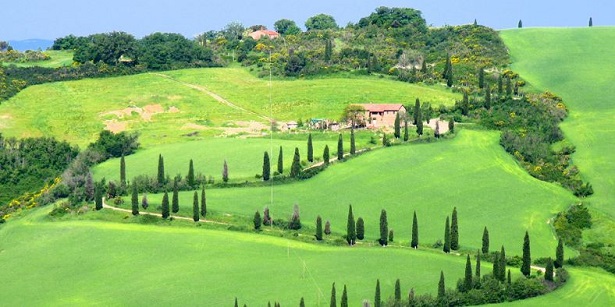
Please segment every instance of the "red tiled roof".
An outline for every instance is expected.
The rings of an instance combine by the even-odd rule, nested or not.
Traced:
[[[275,31],[269,30],[258,30],[249,34],[249,36],[256,40],[260,39],[261,37],[266,36],[270,38],[275,38],[279,36],[279,33]]]
[[[394,111],[398,111],[404,106],[401,104],[358,104],[364,107],[364,109],[370,112],[375,112]]]

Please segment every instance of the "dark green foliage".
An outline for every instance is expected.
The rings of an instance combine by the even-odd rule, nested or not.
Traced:
[[[269,155],[267,151],[264,152],[263,161],[263,166],[262,177],[264,181],[268,181],[270,178],[270,172],[271,174],[270,167],[270,162]]]
[[[309,162],[313,162],[314,161],[313,154],[313,150],[312,139],[311,132],[308,136],[307,147],[307,159]]]
[[[300,302],[300,307],[305,307],[305,304],[304,299],[302,296]]]
[[[459,248],[459,239],[458,226],[457,211],[455,206],[452,213],[451,222],[451,233],[450,246],[451,250],[458,250]]]
[[[165,178],[164,161],[162,156],[160,153],[158,161],[157,181],[160,186],[161,186],[165,184]]]
[[[201,197],[201,204],[200,213],[201,217],[205,218],[207,213],[206,195],[205,190],[205,185],[202,186]]]
[[[593,27],[593,20],[591,16],[589,19],[589,25],[588,23],[589,27]]]
[[[452,87],[454,81],[453,70],[453,66],[451,61],[450,54],[447,54],[446,62],[445,65],[445,69],[443,75],[444,79],[446,79],[446,83],[448,87]]]
[[[308,18],[305,24],[307,31],[318,30],[337,29],[338,26],[335,20],[332,16],[325,14],[319,14]]]
[[[511,273],[510,269],[508,269],[507,278],[507,284],[510,285],[512,284],[512,280]]]
[[[179,197],[178,193],[179,193],[177,180],[175,180],[173,185],[172,204],[172,213],[178,213],[179,211]]]
[[[492,274],[494,279],[500,281],[499,275],[500,271],[500,264],[501,266],[500,256],[499,252],[495,252],[493,257],[492,268]]]
[[[137,185],[133,183],[132,186],[131,204],[132,210],[132,214],[134,215],[138,215],[139,213],[139,207],[138,192]]]
[[[320,241],[324,238],[323,237],[322,220],[320,216],[321,215],[317,216],[316,225],[316,232],[315,236],[318,241]]]
[[[268,207],[265,207],[263,211],[263,225],[268,226],[272,225],[273,223],[273,221],[270,215],[270,212]]]
[[[290,177],[295,178],[299,176],[301,172],[300,156],[298,148],[295,148],[294,156],[293,157],[293,161],[291,166]]]
[[[561,238],[558,240],[558,244],[556,250],[556,254],[555,258],[554,265],[555,268],[559,268],[563,267],[564,259],[564,245],[562,240]]]
[[[523,248],[522,263],[521,270],[522,274],[526,276],[526,277],[530,275],[531,259],[530,240],[528,232],[526,231],[524,238]]]
[[[484,106],[488,111],[491,107],[491,89],[489,85],[487,85],[486,88],[485,93],[485,97]]]
[[[329,163],[330,158],[328,145],[325,145],[325,147],[323,151],[323,160],[325,165],[328,165]]]
[[[103,202],[102,198],[103,196],[102,187],[98,186],[100,185],[95,185],[95,206],[96,210],[101,210],[103,207]]]
[[[478,73],[478,85],[480,89],[483,89],[485,84],[484,83],[484,68],[482,67],[480,67]]]
[[[507,97],[511,97],[512,95],[512,81],[510,77],[506,77],[505,92],[505,93]]]
[[[499,271],[497,276],[497,280],[498,279],[503,282],[505,280],[506,276],[506,267],[507,263],[505,249],[503,245],[501,248],[499,259],[500,263],[498,266]]]
[[[333,50],[332,42],[329,38],[325,42],[324,62],[329,63],[331,61],[332,55],[332,48]]]
[[[384,131],[382,141],[382,145],[386,147],[386,146],[390,146],[390,143],[387,137],[386,131],[385,133]]]
[[[420,110],[417,117],[416,130],[416,131],[419,136],[423,135],[423,122],[422,113]]]
[[[161,210],[162,218],[165,219],[169,217],[169,203],[168,194],[165,190],[165,192],[162,199],[161,208],[162,208]]]
[[[450,251],[450,244],[451,238],[449,217],[447,216],[445,224],[444,239],[443,250],[445,253],[449,253]]]
[[[329,235],[331,234],[330,221],[327,220],[325,224],[324,231],[325,235]]]
[[[341,298],[340,307],[348,307],[348,297],[346,285],[344,285],[342,296]]]
[[[126,185],[126,168],[124,155],[122,153],[122,155],[120,159],[120,183],[122,187],[125,187]]]
[[[335,283],[333,283],[332,286],[330,301],[330,307],[337,307],[336,298],[336,294]]]
[[[135,152],[139,146],[138,135],[135,133],[130,134],[126,132],[122,132],[115,134],[107,130],[102,130],[99,134],[97,141],[89,145],[88,148],[97,152],[102,156],[101,162],[109,158],[120,157],[123,155],[129,155]]]
[[[374,303],[374,307],[380,307],[382,303],[381,295],[380,284],[379,279],[377,279],[377,283],[376,285]]]
[[[257,209],[254,215],[253,222],[255,231],[256,230],[260,230],[262,223],[261,215],[260,214],[258,210]]]
[[[406,118],[404,121],[404,134],[403,138],[404,142],[407,142],[409,139],[408,121]]]
[[[293,230],[298,230],[302,227],[300,219],[299,207],[296,203],[293,207],[293,212],[290,219],[288,227]]]
[[[503,74],[499,74],[498,79],[498,95],[501,96],[503,95]]]
[[[401,304],[401,290],[400,279],[397,279],[395,285],[395,289],[394,296],[396,304]]]
[[[463,292],[468,291],[473,288],[473,274],[471,262],[469,253],[467,256],[465,271],[463,286]]]
[[[445,290],[445,280],[443,271],[441,271],[440,279],[438,285],[438,293],[437,297],[438,299],[442,299],[444,298],[446,293]]]
[[[149,203],[147,197],[147,196],[148,195],[144,194],[141,201],[141,205],[144,210],[147,210],[148,206],[149,208]]]
[[[452,117],[448,122],[449,133],[454,133],[455,131],[455,125],[454,120]]]
[[[420,117],[421,117],[420,112],[421,114],[421,107],[420,103],[419,98],[416,98],[413,113],[413,124],[416,125],[417,125]]]
[[[356,153],[356,148],[355,139],[354,128],[351,129],[350,142],[350,154],[353,155]]]
[[[360,217],[359,217],[356,222],[356,236],[358,240],[363,240],[364,238],[365,229],[364,228],[364,220]]]
[[[462,115],[467,116],[469,112],[469,100],[467,91],[464,90],[463,93],[463,101],[462,99],[461,107]]]
[[[545,280],[553,282],[554,280],[554,265],[552,260],[551,257],[549,257],[545,268],[545,273],[544,278]]]
[[[196,182],[194,168],[193,161],[194,160],[190,159],[189,164],[189,168],[188,173],[186,179],[188,186],[192,188],[196,186]]]
[[[394,122],[394,137],[398,139],[401,137],[400,117],[399,113],[397,113]]]
[[[419,244],[419,240],[418,223],[416,212],[417,211],[414,211],[413,216],[412,228],[412,232],[411,247],[414,248],[418,248]]]
[[[199,203],[198,192],[196,191],[194,191],[193,198],[193,220],[196,222],[198,222],[200,218],[199,213]]]
[[[296,35],[300,33],[301,33],[301,29],[298,27],[294,21],[287,19],[280,19],[274,23],[274,29],[279,33],[282,35]]]
[[[522,28],[523,27],[522,20],[519,20],[518,23],[517,27],[518,25],[518,28]]]
[[[394,230],[392,229],[390,229],[388,235],[388,242],[394,242]]]
[[[380,236],[379,241],[380,245],[385,246],[388,244],[387,235],[388,237],[388,225],[387,214],[385,209],[381,209],[380,222]]]
[[[235,299],[234,307],[238,307],[238,301],[236,296]]]
[[[227,161],[225,160],[224,159],[222,175],[223,182],[227,183],[229,179],[228,166]]]
[[[338,140],[337,153],[337,157],[338,161],[342,161],[344,159],[343,156],[344,151],[343,146],[343,138],[341,133],[340,132]]]
[[[480,250],[477,251],[476,266],[475,273],[477,283],[478,282],[480,282],[481,276],[481,254]]]
[[[592,224],[590,214],[587,207],[583,204],[574,205],[569,208],[565,212],[561,212],[556,215],[553,225],[558,236],[567,246],[578,247],[582,244],[582,230],[586,228],[591,228]]]
[[[356,236],[356,229],[355,222],[352,210],[352,206],[350,204],[349,206],[348,217],[347,221],[347,225],[346,240],[349,245],[353,245],[355,244]]]
[[[280,146],[278,158],[277,167],[277,171],[279,174],[283,174],[283,151],[282,146]]]
[[[489,253],[489,233],[487,228],[485,225],[482,237],[482,248],[481,250],[483,254],[488,255]]]

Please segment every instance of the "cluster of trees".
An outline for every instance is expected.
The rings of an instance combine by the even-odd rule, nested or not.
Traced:
[[[275,226],[279,227],[283,229],[298,230],[302,228],[302,225],[300,217],[300,213],[298,204],[293,205],[293,212],[290,217],[286,220],[282,219],[276,219],[274,220],[268,207],[264,208],[262,217],[258,210],[255,212],[253,220],[254,230],[261,230],[262,226]],[[319,215],[317,225],[317,234],[320,230],[320,236],[322,240],[322,223]],[[330,225],[327,220],[327,227],[330,234]]]
[[[350,246],[355,245],[357,240],[363,240],[365,237],[365,222],[363,218],[359,217],[355,220],[351,204],[349,206],[347,221],[347,228],[346,233],[343,237]],[[387,246],[389,242],[394,242],[394,229],[389,228],[387,214],[386,210],[382,208],[379,220],[379,234],[378,243],[382,246]],[[418,248],[419,244],[418,219],[417,219],[416,210],[413,214],[411,241],[410,246],[415,249]],[[316,234],[315,236],[318,241],[322,240],[321,223],[321,219],[319,215],[316,222]],[[326,226],[330,226],[328,220]]]
[[[0,50],[0,62],[26,63],[28,62],[41,61],[49,60],[50,56],[40,51],[28,50],[24,52],[20,52],[16,50],[12,49],[11,50],[3,51]]]

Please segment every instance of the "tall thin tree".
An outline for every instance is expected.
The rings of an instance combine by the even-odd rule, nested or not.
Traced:
[[[342,296],[341,298],[340,307],[348,307],[348,297],[346,285],[344,285]]]
[[[477,250],[476,266],[475,273],[476,278],[477,282],[480,282],[481,276],[481,254],[480,250]]]
[[[300,175],[301,171],[300,157],[299,150],[298,148],[295,148],[294,156],[293,157],[293,161],[291,166],[290,177],[296,178],[297,177]]]
[[[165,179],[164,162],[162,155],[160,153],[159,157],[158,162],[157,181],[159,185],[163,185],[165,183]]]
[[[518,25],[518,28],[522,28],[523,26],[522,20],[519,20],[518,23],[517,27]]]
[[[365,230],[364,221],[361,217],[359,217],[356,222],[356,236],[358,240],[363,240],[364,238],[364,234]]]
[[[445,280],[443,271],[441,271],[440,279],[438,285],[438,293],[437,298],[439,299],[443,299],[445,296]]]
[[[307,147],[307,159],[309,162],[313,162],[314,161],[313,154],[313,148],[311,132],[308,136]]]
[[[396,279],[394,295],[396,307],[401,305],[401,291],[400,278]]]
[[[225,159],[223,165],[222,178],[225,183],[228,182],[229,178],[228,165],[226,160]]]
[[[283,166],[283,151],[282,146],[280,146],[279,151],[277,165],[277,171],[279,174],[283,174],[284,167]]]
[[[450,252],[450,234],[451,236],[450,230],[450,226],[449,217],[447,216],[446,218],[444,236],[443,252],[448,253]]]
[[[168,193],[165,191],[164,195],[163,195],[161,207],[162,207],[161,214],[163,219],[165,219],[169,217],[169,204]]]
[[[377,279],[374,302],[374,307],[381,307],[382,300],[381,299],[381,292],[379,279]]]
[[[320,241],[324,238],[323,237],[322,220],[320,216],[320,215],[317,216],[316,225],[316,232],[315,236],[318,241]]]
[[[483,254],[488,255],[489,253],[489,233],[487,227],[485,226],[483,231],[482,240],[482,248],[481,250]]]
[[[531,271],[530,272],[531,264],[531,257],[530,242],[530,238],[528,232],[526,231],[524,238],[523,248],[522,259],[522,263],[521,270],[522,274],[526,276],[527,277],[530,275]]]
[[[467,256],[466,262],[465,273],[464,279],[463,286],[464,291],[468,291],[472,289],[473,276],[473,272],[470,257],[469,253]]]
[[[459,239],[458,220],[456,207],[454,207],[451,218],[451,241],[450,246],[451,250],[458,250],[459,248]]]
[[[256,230],[260,230],[262,223],[262,219],[259,211],[257,210],[256,209],[253,220],[254,228]]]
[[[484,87],[484,68],[482,67],[480,67],[478,71],[478,85],[480,89],[483,89]]]
[[[419,98],[416,98],[413,113],[413,124],[416,125],[417,125],[420,114],[421,111]]]
[[[593,27],[593,20],[591,16],[589,19],[589,27]]]
[[[325,147],[323,151],[323,161],[325,165],[328,165],[330,162],[330,158],[329,149],[328,145],[325,145]]]
[[[200,218],[199,215],[199,203],[198,192],[196,191],[194,191],[193,198],[193,220],[196,222],[198,222]]]
[[[175,180],[173,186],[172,205],[172,212],[174,213],[178,213],[179,209],[179,197],[178,192],[179,194],[178,187],[178,182],[179,181]]]
[[[394,136],[397,140],[398,139],[401,137],[401,120],[399,112],[396,115],[394,122]]]
[[[126,167],[124,155],[122,153],[120,161],[120,183],[123,191],[126,187],[126,181],[127,183],[126,174]]]
[[[403,138],[404,142],[407,142],[409,139],[408,121],[406,118],[404,121],[404,134]]]
[[[379,242],[381,246],[386,246],[388,243],[388,226],[387,213],[385,209],[381,209],[380,222],[380,237]]]
[[[418,225],[418,221],[416,213],[416,211],[414,211],[413,215],[412,230],[411,247],[416,249],[419,245],[419,238]]]
[[[356,229],[355,222],[352,209],[352,205],[349,205],[348,217],[347,222],[347,231],[346,238],[347,242],[350,246],[355,244],[356,236]]]
[[[355,138],[354,128],[351,128],[350,143],[350,154],[353,155],[356,153],[356,149]]]
[[[202,185],[201,198],[201,204],[200,213],[201,217],[205,218],[207,213],[206,195],[205,188],[205,184]]]
[[[499,257],[500,262],[499,269],[500,269],[499,273],[498,273],[501,281],[503,281],[505,280],[506,270],[507,265],[506,254],[504,246],[501,247],[500,255],[500,259]]]
[[[189,168],[188,173],[186,179],[188,186],[192,188],[196,186],[196,182],[194,168],[194,164],[192,159],[190,159],[189,164]]]
[[[270,178],[271,171],[270,168],[270,162],[269,155],[267,151],[264,152],[263,161],[263,166],[262,175],[263,181],[268,181]]]
[[[484,105],[487,110],[489,110],[491,107],[491,89],[489,85],[487,83],[486,87],[485,96],[485,100]]]
[[[134,215],[138,215],[139,213],[139,206],[138,191],[137,186],[135,181],[133,179],[132,188],[131,202],[132,210],[132,214]]]
[[[96,210],[101,210],[103,207],[103,193],[102,189],[101,184],[95,184],[95,194],[94,192],[95,206]]]
[[[343,145],[343,138],[341,133],[340,132],[338,140],[337,153],[337,157],[338,161],[342,161],[344,159],[343,156],[344,152]]]
[[[335,283],[333,283],[332,286],[330,301],[330,307],[337,307],[336,298],[336,294]]]
[[[561,238],[559,238],[558,243],[556,250],[556,255],[554,263],[554,267],[556,268],[560,268],[563,267],[564,261],[564,249],[563,242]]]
[[[544,279],[552,282],[554,277],[554,266],[551,257],[548,257],[546,266],[545,271],[545,275]]]

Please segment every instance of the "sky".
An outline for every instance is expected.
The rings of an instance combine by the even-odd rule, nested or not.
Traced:
[[[99,1],[77,0],[36,0],[22,1],[12,0],[0,4],[0,40],[53,39],[71,34],[85,36],[90,34],[117,31],[129,32],[138,38],[156,32],[168,32],[179,33],[190,38],[205,31],[222,29],[229,22],[239,22],[246,26],[261,24],[273,29],[273,22],[283,18],[294,20],[302,29],[306,19],[320,13],[332,15],[340,26],[344,26],[350,22],[355,23],[361,18],[367,16],[380,6],[397,7],[409,7],[420,10],[429,25],[438,26],[468,24],[476,19],[478,23],[497,29],[515,28],[520,19],[525,27],[586,27],[591,16],[595,26],[615,25],[615,1],[609,0],[432,0],[403,1],[399,0],[382,1],[360,0],[309,0],[305,1],[279,0],[242,1],[238,0],[106,0]]]

